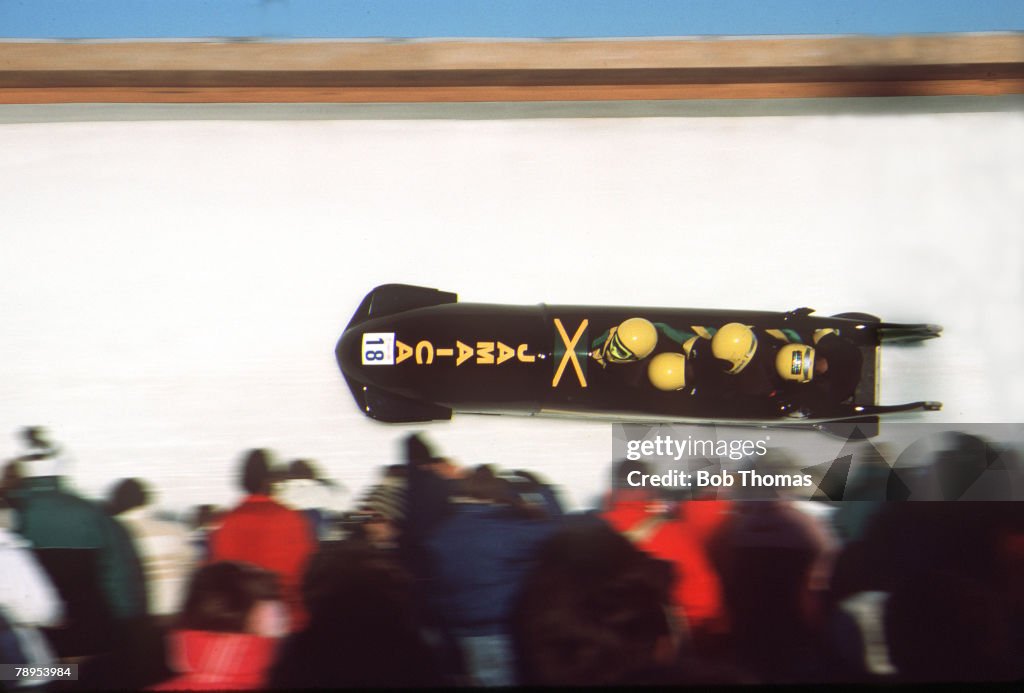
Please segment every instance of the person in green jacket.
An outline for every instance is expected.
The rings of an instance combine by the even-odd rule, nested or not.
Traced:
[[[29,542],[58,587],[67,604],[69,628],[79,625],[85,629],[86,621],[103,622],[114,631],[146,614],[146,588],[140,560],[127,530],[104,510],[102,506],[77,495],[65,486],[63,478],[68,462],[62,449],[48,440],[44,431],[36,426],[22,430],[22,437],[28,449],[12,461],[20,468],[22,477],[8,496],[16,514],[16,530]],[[83,633],[82,640],[94,646],[108,639],[109,633]],[[96,584],[104,604],[93,604],[82,585]],[[88,570],[95,571],[90,575],[78,574]]]

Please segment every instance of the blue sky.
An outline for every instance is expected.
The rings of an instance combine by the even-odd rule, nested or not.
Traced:
[[[188,38],[211,37],[258,38],[353,38],[496,37],[549,38],[803,34],[877,34],[1008,31],[1024,31],[1024,0],[663,0],[107,0],[0,0],[0,38]]]

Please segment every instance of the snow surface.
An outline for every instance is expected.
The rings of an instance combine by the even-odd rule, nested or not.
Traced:
[[[312,457],[326,474],[358,492],[375,479],[378,466],[398,461],[398,440],[410,428],[370,422],[357,409],[335,366],[332,347],[363,296],[377,284],[399,282],[441,288],[473,302],[650,305],[786,310],[807,304],[824,314],[865,310],[888,320],[943,323],[945,335],[924,345],[883,351],[882,401],[943,400],[943,412],[910,417],[964,423],[1024,421],[1024,379],[1020,363],[1024,332],[1024,101],[969,99],[932,111],[920,100],[872,100],[873,107],[767,106],[749,117],[733,117],[728,102],[666,114],[657,106],[625,118],[598,104],[565,114],[508,117],[459,105],[431,117],[395,117],[395,110],[309,111],[314,117],[280,117],[254,106],[211,120],[196,106],[134,120],[129,106],[103,122],[77,118],[82,109],[0,107],[0,430],[13,434],[24,424],[46,424],[76,457],[71,477],[86,494],[101,495],[120,477],[141,476],[158,488],[165,507],[234,502],[237,459],[247,447],[268,446],[283,458]],[[441,450],[463,463],[536,470],[558,485],[571,506],[589,506],[607,485],[612,435],[608,423],[469,416],[423,427]],[[0,460],[18,451],[12,434],[0,440]]]

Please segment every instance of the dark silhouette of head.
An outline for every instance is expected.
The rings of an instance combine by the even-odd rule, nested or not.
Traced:
[[[253,449],[246,453],[242,468],[241,479],[242,488],[250,494],[257,495],[269,495],[273,481],[270,452],[264,449]]]
[[[529,685],[556,686],[621,685],[643,681],[646,675],[666,664],[665,655],[673,656],[672,625],[667,614],[673,573],[668,563],[650,557],[604,523],[595,519],[574,523],[550,538],[540,549],[536,566],[526,579],[513,616],[513,632],[523,683]]]
[[[291,462],[288,467],[287,477],[290,479],[304,479],[313,480],[317,478],[315,471],[311,462],[303,459],[296,459]]]
[[[114,487],[109,498],[107,508],[110,515],[115,516],[130,510],[147,505],[149,501],[149,493],[145,484],[140,480],[133,478],[120,480]]]
[[[418,432],[407,436],[404,440],[404,447],[406,462],[412,465],[428,465],[436,463],[441,460],[434,452],[432,448]]]
[[[202,566],[193,575],[178,624],[181,629],[240,633],[246,631],[248,619],[253,608],[259,601],[280,600],[280,591],[277,579],[273,574],[249,564],[234,562],[219,562]]]
[[[462,495],[481,501],[492,503],[511,503],[514,494],[508,482],[495,475],[493,468],[487,465],[482,465],[475,468],[464,478],[460,482],[458,486]]]
[[[710,551],[722,581],[723,593],[733,626],[734,647],[743,667],[766,682],[797,681],[812,660],[805,652],[815,641],[814,616],[820,605],[818,593],[812,587],[812,572],[825,547],[822,536],[814,530],[813,521],[785,502],[764,500],[735,503],[730,519],[718,528],[711,541]]]
[[[642,460],[632,460],[624,459],[619,461],[613,466],[612,475],[612,485],[613,489],[630,488],[629,477],[631,473],[636,472],[642,475],[651,474],[650,469],[646,462]]]
[[[316,556],[307,573],[302,592],[311,619],[305,628],[287,641],[271,674],[270,687],[284,689],[307,688],[385,687],[438,686],[441,682],[431,652],[422,637],[412,590],[412,578],[392,557],[360,542],[347,542]]]

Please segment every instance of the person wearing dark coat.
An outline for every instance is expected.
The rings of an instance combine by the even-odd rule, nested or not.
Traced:
[[[71,463],[63,448],[51,442],[41,427],[29,427],[21,432],[28,450],[16,459],[23,476],[8,494],[16,513],[16,531],[31,544],[36,557],[53,582],[65,606],[65,622],[46,633],[58,657],[92,657],[82,666],[80,677],[83,687],[142,687],[163,671],[153,654],[161,645],[147,614],[147,587],[140,558],[129,531],[106,512],[105,508],[74,493],[63,478]]]
[[[427,603],[443,629],[457,644],[472,684],[487,686],[515,685],[515,666],[509,631],[509,617],[523,578],[532,565],[537,548],[557,526],[538,506],[526,506],[511,482],[497,476],[484,465],[465,478],[453,503],[452,513],[439,524],[425,543],[431,560],[431,579],[426,585]]]

